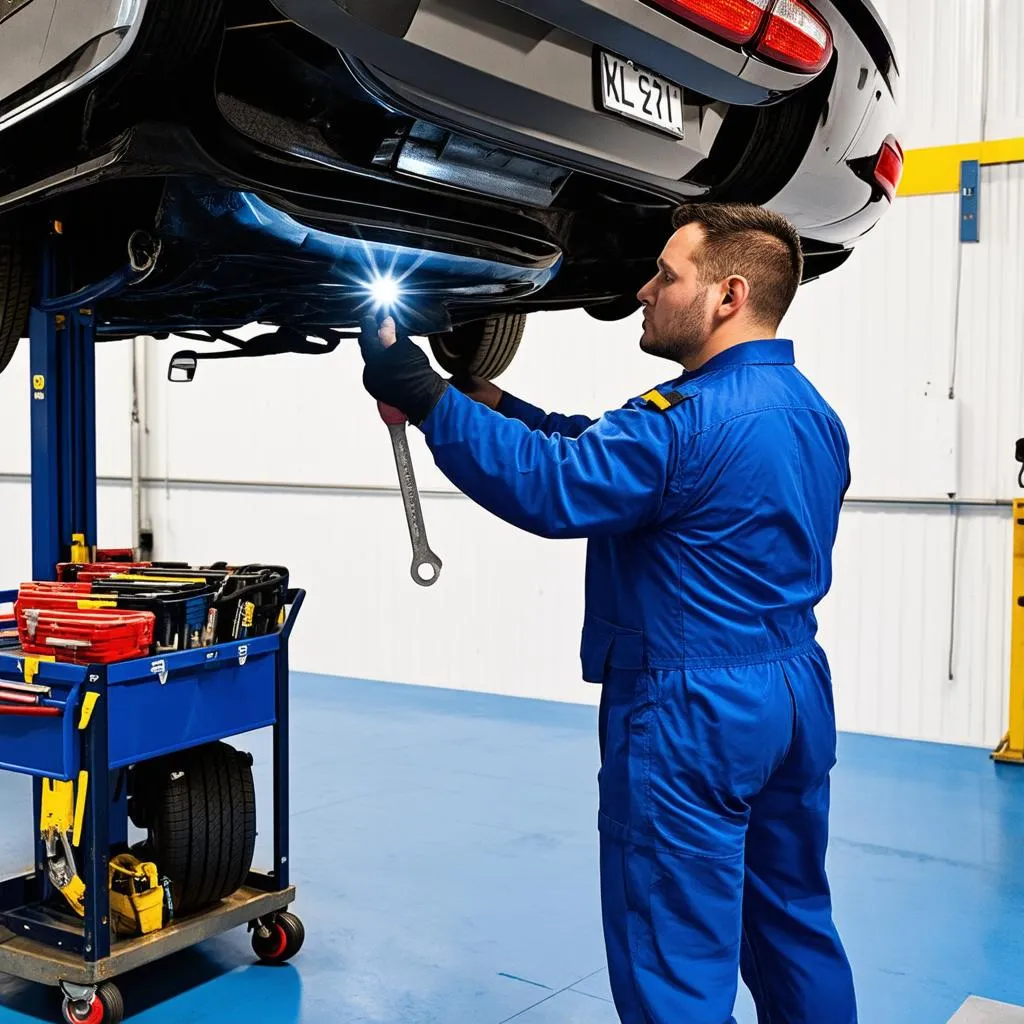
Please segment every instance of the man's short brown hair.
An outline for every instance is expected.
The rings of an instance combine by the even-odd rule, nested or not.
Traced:
[[[701,283],[710,285],[734,274],[744,277],[750,285],[749,308],[758,320],[777,328],[791,304],[801,280],[803,271],[803,255],[799,233],[785,217],[755,205],[739,204],[692,203],[680,205],[673,213],[672,224],[675,230],[695,222],[704,228],[705,239],[693,258],[699,269]]]

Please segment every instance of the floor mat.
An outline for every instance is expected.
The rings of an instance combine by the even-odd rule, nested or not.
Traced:
[[[947,1024],[1024,1024],[1024,1008],[971,996]]]

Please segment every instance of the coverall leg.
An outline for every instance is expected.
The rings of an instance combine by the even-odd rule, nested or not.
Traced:
[[[606,672],[602,695],[601,840],[602,904],[611,989],[622,1024],[733,1024],[742,938],[745,847],[750,798],[759,793],[790,747],[794,716],[793,699],[779,663],[753,669],[638,673],[612,669]],[[823,1020],[787,1020],[778,1024],[828,1024]]]
[[[794,739],[790,752],[763,791],[752,800],[747,839],[743,921],[742,975],[754,998],[760,1024],[856,1024],[857,1014],[852,972],[833,920],[829,886],[824,867],[828,835],[829,773],[835,761],[835,732],[831,695],[812,674],[802,673],[798,664],[787,674],[793,687],[797,712]]]

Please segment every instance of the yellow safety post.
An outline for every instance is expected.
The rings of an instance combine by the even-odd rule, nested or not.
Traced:
[[[1013,556],[1010,648],[1009,729],[992,755],[995,760],[1009,763],[1024,764],[1024,602],[1024,524],[1024,499],[1015,499],[1013,503]]]

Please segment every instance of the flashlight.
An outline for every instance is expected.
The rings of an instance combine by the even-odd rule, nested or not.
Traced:
[[[401,295],[401,288],[398,281],[389,274],[375,276],[368,284],[368,290],[371,298],[378,309],[390,309],[398,303]]]

